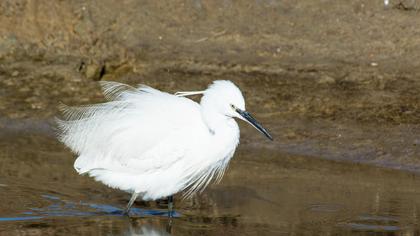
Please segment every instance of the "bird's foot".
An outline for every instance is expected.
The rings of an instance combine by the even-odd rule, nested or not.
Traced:
[[[130,213],[129,215],[130,210],[128,209],[124,209],[122,213],[123,216],[127,216],[130,217]]]

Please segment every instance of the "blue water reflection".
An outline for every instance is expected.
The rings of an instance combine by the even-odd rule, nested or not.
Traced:
[[[22,215],[6,217],[0,217],[0,221],[15,221],[36,220],[51,217],[64,217],[83,216],[81,217],[90,216],[125,216],[123,213],[123,209],[109,205],[92,203],[80,202],[77,203],[61,199],[61,198],[57,196],[44,194],[42,198],[46,200],[51,201],[51,204],[45,207],[41,208],[31,208],[27,211],[21,213]],[[145,209],[135,208],[133,207],[130,211],[130,217],[164,216],[168,216],[168,211],[164,210]],[[174,211],[173,213],[173,217],[179,217],[180,214]]]

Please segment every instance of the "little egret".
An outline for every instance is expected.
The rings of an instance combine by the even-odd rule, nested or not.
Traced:
[[[205,91],[179,92],[174,95],[143,85],[135,87],[115,82],[101,82],[104,95],[108,102],[77,107],[60,106],[64,117],[57,120],[60,140],[78,156],[73,166],[79,174],[86,174],[111,187],[113,187],[133,194],[125,210],[126,215],[138,196],[147,201],[168,197],[168,208],[172,213],[172,195],[184,191],[183,196],[188,197],[203,190],[212,180],[220,181],[231,158],[239,142],[239,128],[234,118],[246,121],[272,141],[271,135],[245,109],[245,101],[239,88],[230,81],[220,80],[213,82]],[[185,96],[203,94],[199,104]]]

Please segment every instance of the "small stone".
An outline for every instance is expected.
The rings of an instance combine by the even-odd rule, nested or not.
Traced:
[[[103,67],[103,65],[98,64],[94,63],[86,66],[86,70],[85,72],[86,78],[91,79],[89,80],[94,80],[96,81],[101,79],[101,71]]]
[[[296,139],[297,137],[297,135],[295,131],[289,130],[290,131],[286,132],[285,137],[289,139]]]
[[[319,84],[333,84],[337,81],[335,79],[327,75],[323,75],[318,81]]]
[[[13,71],[11,75],[14,77],[18,76],[19,74],[19,72],[17,71]]]

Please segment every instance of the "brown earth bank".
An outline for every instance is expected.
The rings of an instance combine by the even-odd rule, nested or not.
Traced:
[[[116,80],[133,84],[142,83],[169,91],[204,89],[214,79],[229,79],[238,84],[245,94],[249,108],[273,133],[276,141],[268,144],[251,129],[243,125],[243,143],[249,147],[254,145],[313,157],[366,162],[378,165],[417,171],[420,166],[420,58],[420,18],[416,1],[391,1],[391,7],[385,8],[382,1],[290,1],[261,0],[257,1],[146,1],[128,0],[122,1],[102,0],[90,1],[2,0],[0,5],[0,125],[3,135],[15,132],[46,131],[53,134],[47,122],[57,114],[58,101],[73,105],[102,101],[96,80]]]

